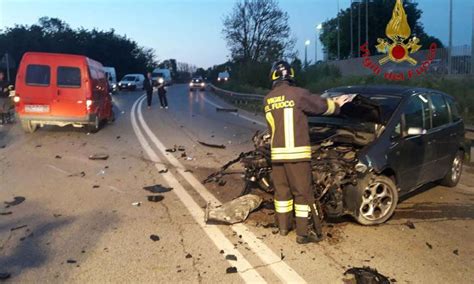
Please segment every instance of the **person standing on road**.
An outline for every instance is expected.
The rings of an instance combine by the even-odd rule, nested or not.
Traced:
[[[158,78],[158,92],[161,108],[169,109],[168,108],[168,103],[166,94],[167,92],[165,88],[164,78]]]
[[[1,123],[4,124],[7,122],[7,114],[12,104],[10,99],[9,96],[9,87],[10,83],[5,79],[5,75],[1,70],[0,72],[0,109]]]
[[[146,92],[147,98],[147,106],[149,110],[151,108],[153,91],[153,84],[152,75],[149,71],[147,74],[147,76],[144,82],[144,88]]]
[[[294,86],[294,70],[286,61],[279,61],[273,65],[270,76],[273,86],[272,90],[265,98],[264,105],[265,116],[271,136],[272,177],[275,188],[274,203],[280,235],[286,236],[292,228],[293,210],[296,221],[296,243],[303,244],[314,242],[318,242],[322,239],[321,220],[319,205],[313,194],[312,185],[311,151],[308,122],[307,116],[324,115],[331,115],[339,113],[339,108],[349,100],[347,95],[341,96],[336,99],[326,99],[311,94],[308,90],[300,88]],[[308,227],[312,220],[312,228]]]

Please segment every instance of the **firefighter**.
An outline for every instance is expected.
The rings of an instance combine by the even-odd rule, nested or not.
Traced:
[[[279,61],[273,65],[271,72],[272,90],[265,98],[264,108],[266,120],[271,134],[271,145],[272,177],[275,189],[274,202],[276,214],[280,235],[286,236],[292,228],[293,220],[293,210],[296,221],[296,243],[303,244],[322,240],[321,221],[321,213],[312,191],[311,152],[308,122],[307,116],[322,115],[331,115],[339,113],[339,108],[349,100],[348,95],[340,96],[335,99],[326,99],[311,94],[308,90],[300,88],[294,86],[294,70],[286,61]]]

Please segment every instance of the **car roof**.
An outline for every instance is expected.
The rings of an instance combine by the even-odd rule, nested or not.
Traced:
[[[425,92],[434,92],[435,90],[410,86],[396,85],[358,85],[354,86],[344,86],[340,87],[332,88],[325,92],[348,93],[346,94],[353,93],[371,95],[388,95],[402,97],[408,97],[414,93]]]

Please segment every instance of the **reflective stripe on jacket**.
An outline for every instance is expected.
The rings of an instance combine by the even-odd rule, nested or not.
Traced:
[[[320,96],[313,95],[307,90],[289,85],[287,82],[281,82],[265,97],[264,106],[266,120],[271,134],[271,152],[272,162],[288,162],[311,161],[311,152],[308,122],[307,116],[324,115],[331,115],[339,112],[339,108],[333,100],[321,98]]]

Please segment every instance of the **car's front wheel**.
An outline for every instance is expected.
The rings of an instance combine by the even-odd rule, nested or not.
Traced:
[[[21,120],[21,124],[24,131],[28,133],[32,133],[36,131],[37,127],[37,124],[32,123],[30,120]]]
[[[359,191],[356,211],[354,215],[357,222],[363,225],[377,225],[386,222],[393,214],[398,203],[398,190],[393,180],[387,176],[379,175],[368,175],[359,182]]]
[[[455,156],[453,160],[450,168],[448,172],[444,178],[440,181],[440,184],[446,186],[451,187],[455,187],[458,183],[460,179],[462,171],[463,164],[464,158],[464,152],[462,151],[458,151]]]

